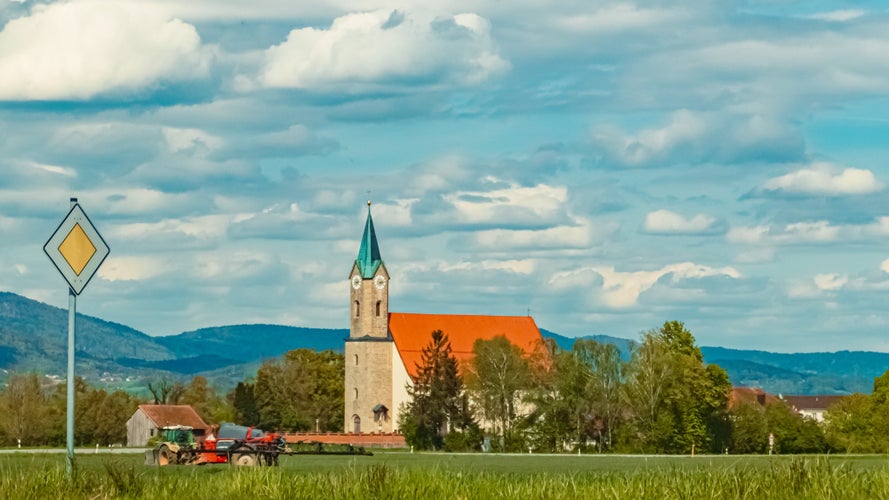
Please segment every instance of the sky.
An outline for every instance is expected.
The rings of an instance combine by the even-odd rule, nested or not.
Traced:
[[[348,329],[349,272],[357,254],[369,200],[390,283],[390,309],[404,312],[533,316],[538,326],[567,336],[604,334],[631,339],[670,320],[682,320],[701,345],[789,352],[852,350],[889,351],[889,222],[887,146],[889,124],[889,10],[884,2],[831,0],[447,1],[120,0],[0,1],[0,289],[67,308],[67,285],[42,250],[76,196],[112,251],[78,300],[78,311],[160,336],[227,324],[262,323]]]

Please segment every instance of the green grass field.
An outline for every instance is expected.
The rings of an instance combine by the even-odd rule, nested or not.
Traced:
[[[282,456],[280,468],[240,468],[224,465],[154,467],[142,465],[142,455],[78,454],[75,480],[67,481],[63,454],[0,454],[0,497],[9,498],[317,498],[769,498],[889,498],[889,459],[885,456],[689,456],[464,455],[394,452],[380,452],[373,456]]]

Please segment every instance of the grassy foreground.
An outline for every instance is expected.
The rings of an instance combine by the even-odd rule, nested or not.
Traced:
[[[121,455],[80,455],[74,480],[67,481],[63,455],[0,455],[0,498],[19,499],[118,498],[151,499],[174,498],[204,499],[235,498],[481,498],[721,498],[889,498],[889,469],[886,456],[836,457],[613,457],[466,455],[385,453],[370,457],[283,457],[281,468],[239,468],[223,465],[157,468],[141,465],[141,457]]]

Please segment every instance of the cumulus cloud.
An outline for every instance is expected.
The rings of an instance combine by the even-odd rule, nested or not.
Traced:
[[[201,44],[200,37],[192,25],[170,17],[165,10],[147,3],[114,2],[98,0],[35,5],[29,15],[9,21],[0,33],[0,100],[20,101],[37,100],[84,100],[105,94],[130,96],[158,86],[166,82],[176,82],[206,76],[210,65],[209,53]]]
[[[885,259],[881,264],[880,269],[885,272],[888,273],[889,273],[889,259]]]
[[[370,12],[348,14],[334,20],[328,29],[302,28],[291,31],[286,41],[267,50],[259,81],[261,85],[268,87],[312,89],[322,91],[330,89],[358,91],[405,83],[411,86],[462,85],[475,85],[502,74],[509,69],[509,63],[501,57],[491,37],[489,21],[477,14],[469,13],[436,17],[420,11],[378,10]]]
[[[628,167],[643,167],[677,163],[725,162],[758,160],[763,161],[783,161],[799,158],[804,150],[803,142],[791,128],[773,117],[759,115],[737,116],[681,110],[672,114],[668,124],[661,128],[648,128],[632,134],[610,126],[599,126],[593,132],[593,144],[602,151],[605,162]]]
[[[826,220],[797,222],[775,226],[768,224],[752,226],[739,226],[731,228],[725,237],[728,241],[734,243],[770,245],[817,244],[829,243],[839,241],[862,241],[889,236],[889,216],[877,217],[873,222],[865,224],[857,224],[835,225]]]
[[[869,194],[882,190],[884,186],[882,182],[878,181],[872,172],[866,169],[846,168],[841,171],[835,166],[827,163],[819,162],[808,168],[801,169],[784,175],[767,180],[760,188],[762,192],[782,192],[792,194],[827,195],[832,196]]]
[[[647,213],[643,225],[643,231],[648,233],[657,234],[699,234],[712,232],[717,221],[715,217],[709,216],[705,214],[697,214],[690,218],[687,218],[681,215],[666,209],[662,209]]]
[[[666,265],[659,270],[647,271],[621,272],[611,267],[591,267],[573,271],[557,273],[548,282],[555,288],[567,287],[584,288],[594,285],[600,287],[604,304],[613,308],[624,308],[636,305],[641,294],[650,289],[664,277],[669,276],[671,283],[675,284],[685,280],[722,276],[738,279],[742,276],[737,270],[731,267],[716,268],[688,262]]]

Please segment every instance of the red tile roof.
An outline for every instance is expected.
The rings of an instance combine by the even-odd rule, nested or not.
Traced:
[[[180,425],[192,427],[196,430],[205,430],[208,426],[191,406],[187,405],[150,405],[147,404],[138,406],[145,414],[159,429],[168,426]]]
[[[448,336],[454,357],[461,363],[471,359],[474,342],[478,339],[489,340],[501,334],[528,353],[533,352],[542,341],[540,332],[533,319],[529,316],[440,315],[436,314],[390,313],[389,320],[389,330],[408,373],[413,379],[417,374],[416,364],[421,363],[422,349],[428,345],[433,331],[440,330]]]

